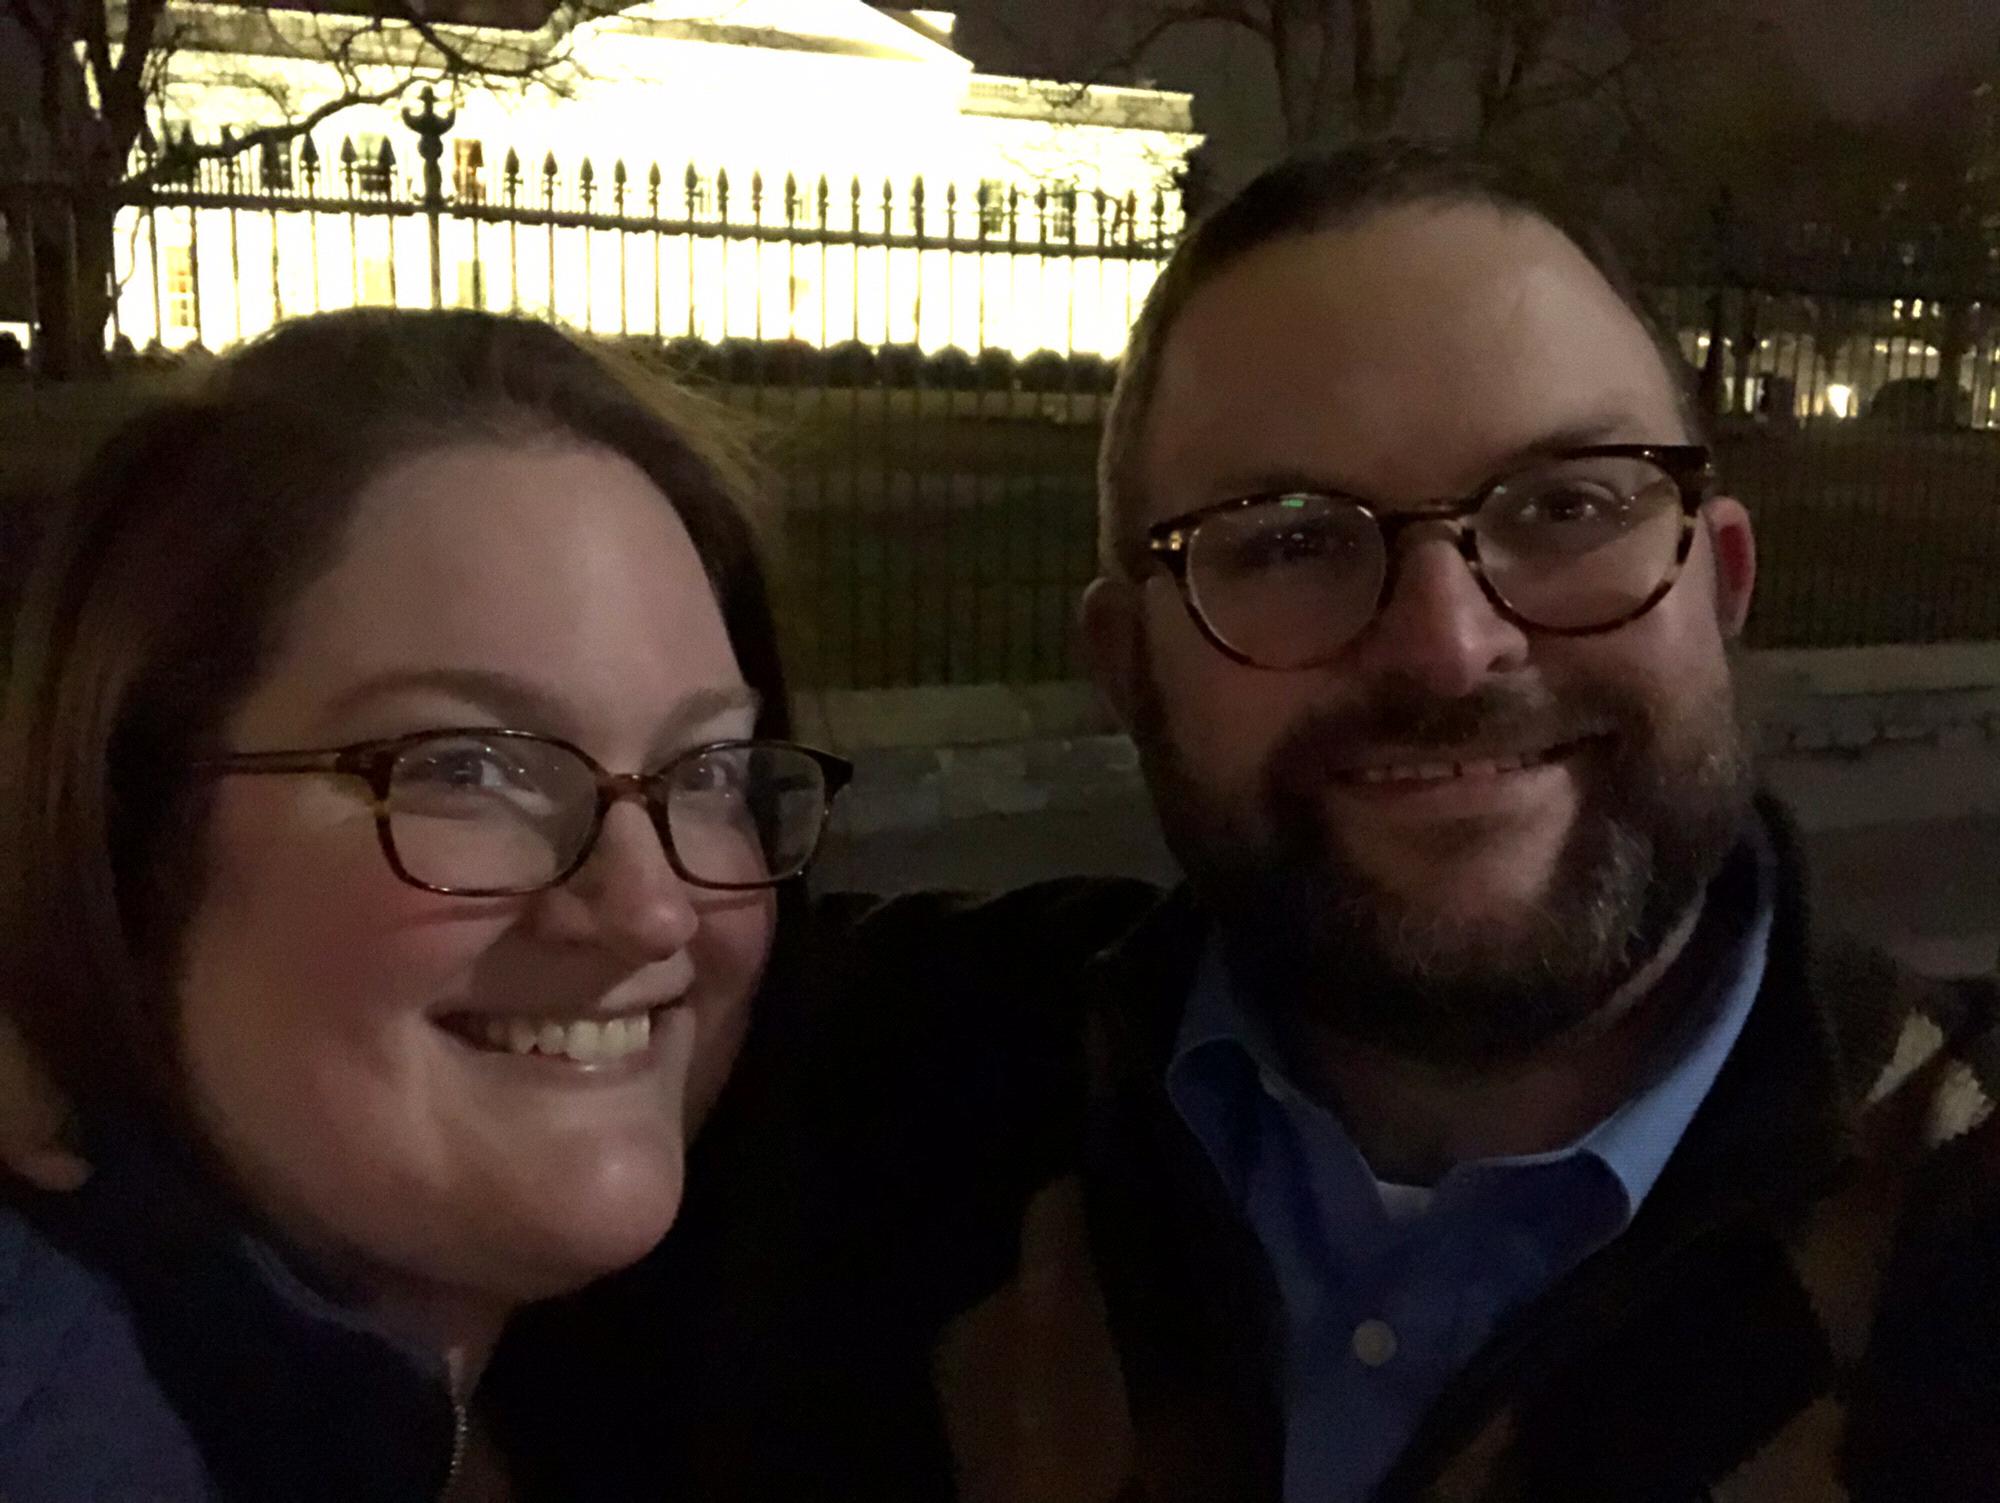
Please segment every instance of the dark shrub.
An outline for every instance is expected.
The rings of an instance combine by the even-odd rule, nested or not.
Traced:
[[[1069,378],[1069,362],[1060,352],[1044,349],[1032,353],[1021,362],[1019,373],[1019,385],[1024,392],[1051,393],[1065,391]]]
[[[1080,392],[1108,391],[1115,382],[1116,364],[1098,353],[1082,352],[1071,356],[1068,363],[1071,389]]]
[[[721,380],[722,362],[716,347],[696,336],[684,335],[668,340],[662,350],[665,365],[680,379],[692,382]]]
[[[1011,390],[1015,386],[1019,371],[1019,361],[1011,351],[999,348],[988,348],[979,352],[975,361],[978,386],[984,390]]]
[[[927,384],[942,390],[969,390],[978,382],[978,365],[967,351],[957,347],[949,347],[933,353],[927,361],[925,377]]]
[[[914,344],[889,344],[881,347],[878,356],[879,379],[883,385],[898,388],[915,386],[927,359],[920,347]]]
[[[835,345],[824,353],[824,380],[828,386],[841,388],[873,385],[877,377],[877,355],[872,347],[860,341],[851,340]]]
[[[764,347],[764,379],[767,383],[791,385],[815,385],[823,382],[827,360],[826,351],[800,338],[768,342]]]

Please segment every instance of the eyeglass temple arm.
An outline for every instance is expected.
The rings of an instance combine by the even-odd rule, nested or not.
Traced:
[[[224,754],[196,760],[193,765],[198,768],[253,774],[259,773],[286,774],[324,772],[361,772],[344,751],[319,752],[252,752]]]

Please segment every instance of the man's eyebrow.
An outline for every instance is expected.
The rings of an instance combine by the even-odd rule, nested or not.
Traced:
[[[1487,470],[1487,479],[1562,451],[1621,441],[1642,442],[1634,436],[1642,425],[1622,413],[1607,413],[1570,423],[1540,435],[1499,457]],[[1293,465],[1281,465],[1227,473],[1211,487],[1217,499],[1290,493],[1327,493],[1374,499],[1373,490],[1334,473]],[[1670,436],[1660,442],[1679,442]]]
[[[383,672],[366,678],[336,697],[326,709],[333,720],[396,694],[426,692],[447,695],[477,706],[511,728],[553,730],[568,726],[574,717],[570,705],[537,685],[505,670],[458,667],[434,667]],[[754,689],[740,685],[698,688],[666,708],[662,731],[676,735],[732,712],[757,711],[762,701]]]

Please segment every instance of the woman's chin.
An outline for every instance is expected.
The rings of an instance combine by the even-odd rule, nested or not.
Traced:
[[[463,1248],[471,1280],[519,1305],[562,1296],[639,1262],[651,1254],[673,1226],[682,1203],[682,1166],[677,1159],[672,1166],[553,1186],[553,1192],[515,1203],[510,1214],[494,1217],[491,1205],[480,1219],[486,1229],[476,1245]]]

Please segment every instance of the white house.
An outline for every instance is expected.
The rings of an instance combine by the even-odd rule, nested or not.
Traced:
[[[1115,352],[1157,268],[1156,241],[1179,227],[1173,179],[1197,141],[1187,94],[982,75],[955,48],[951,13],[877,8],[856,0],[650,0],[579,20],[561,13],[535,27],[440,23],[441,38],[483,62],[533,75],[442,89],[444,212],[438,219],[439,301],[523,308],[624,332],[979,347]],[[432,266],[425,216],[407,211],[421,196],[423,167],[409,94],[341,109],[311,128],[312,173],[297,142],[250,155],[128,215],[120,236],[119,330],[136,343],[227,345],[287,313],[360,301],[430,302]],[[316,12],[188,3],[175,16],[185,40],[171,58],[163,99],[169,134],[205,142],[307,115],[344,95],[390,93],[437,60],[409,28]],[[722,220],[760,233],[722,235]]]

